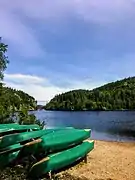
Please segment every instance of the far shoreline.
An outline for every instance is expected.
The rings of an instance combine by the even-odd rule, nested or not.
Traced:
[[[116,111],[121,112],[129,112],[127,111],[135,112],[135,108],[134,110],[127,110],[129,109],[121,110],[62,110],[52,109],[54,110],[50,109],[36,109],[34,110],[28,110],[31,111],[43,111],[41,110],[48,111],[56,111],[60,112],[58,111],[63,112],[118,112]]]

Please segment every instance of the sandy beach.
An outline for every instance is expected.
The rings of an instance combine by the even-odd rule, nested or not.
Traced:
[[[88,160],[87,164],[81,163],[73,168],[66,171],[69,177],[69,179],[71,179],[71,177],[77,177],[74,179],[91,180],[135,180],[135,143],[131,143],[111,142],[99,141],[95,141],[95,149],[91,152],[90,152],[88,156]]]

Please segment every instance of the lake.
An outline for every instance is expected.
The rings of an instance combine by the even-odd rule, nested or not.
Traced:
[[[93,139],[115,141],[135,141],[135,111],[102,111],[98,112],[94,111],[76,112],[53,111],[47,111],[43,110],[41,111],[35,111],[34,113],[37,117],[38,118],[45,121],[46,122],[46,126],[47,128],[58,127],[63,127],[72,126],[76,128],[88,128],[92,129],[92,134],[91,138]]]

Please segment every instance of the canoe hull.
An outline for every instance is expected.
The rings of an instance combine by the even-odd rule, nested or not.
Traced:
[[[39,126],[35,124],[31,125],[21,125],[17,124],[13,123],[15,124],[3,124],[5,125],[1,124],[0,127],[0,134],[3,135],[11,134],[19,132],[25,132],[31,130],[35,131],[40,130],[40,127]]]
[[[91,133],[91,130],[83,130],[73,129],[71,130],[67,129],[69,130],[59,131],[58,131],[54,133],[48,134],[44,136],[41,137],[42,141],[39,145],[39,149],[42,150],[43,150],[47,153],[57,152],[55,151],[57,151],[66,149],[72,146],[76,145],[80,143],[84,140],[89,138]]]
[[[2,149],[0,149],[0,155],[6,154],[20,150],[23,146],[19,143],[17,144],[13,144],[15,145],[8,146]]]
[[[56,129],[57,130],[53,129],[44,129],[46,130],[41,130],[29,132],[18,133],[14,134],[6,135],[2,137],[0,137],[0,149],[2,148],[6,148],[4,147],[19,143],[27,141],[33,139],[38,138],[44,135],[51,134],[51,133],[54,134],[57,132],[61,132],[62,133],[76,131],[75,129],[64,129],[60,130]]]
[[[19,153],[18,158],[21,158],[27,156],[27,157],[31,155],[35,155],[36,152],[40,153],[39,148],[39,143],[43,140],[39,139],[36,139],[38,140],[35,140],[31,142],[24,144],[24,145],[21,149]]]
[[[94,141],[91,142],[87,141],[86,141],[81,144],[77,146],[61,152],[53,154],[49,156],[48,156],[44,159],[43,159],[32,166],[30,170],[29,175],[31,177],[39,177],[51,171],[55,171],[60,170],[60,169],[73,164],[74,163],[78,160],[86,156],[94,147]]]
[[[1,149],[0,154],[0,168],[3,168],[14,161],[15,160],[20,159],[27,156],[27,157],[32,154],[34,154],[34,152],[38,150],[38,143],[42,142],[41,141],[41,139],[36,139],[38,140],[35,140],[31,142],[27,143],[23,145],[19,144],[20,143],[13,145],[9,146],[3,149]]]
[[[15,151],[17,152],[8,153],[1,155],[0,156],[0,167],[1,169],[5,167],[14,161],[15,161],[19,153],[19,151]]]
[[[0,137],[0,149],[5,148],[7,146],[8,146],[19,143],[23,142],[36,138],[40,137],[46,134],[46,131],[44,130],[40,130],[38,131],[30,132],[18,133],[10,135],[5,135],[7,136]]]

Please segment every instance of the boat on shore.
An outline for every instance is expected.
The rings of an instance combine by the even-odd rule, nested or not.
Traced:
[[[25,132],[21,133],[17,133],[9,135],[7,135],[0,137],[0,149],[5,148],[8,146],[19,143],[22,143],[26,141],[32,141],[30,140],[38,138],[46,134],[47,133],[46,130],[38,130],[40,131]]]
[[[72,127],[70,128],[59,128],[39,130],[38,129],[34,131],[16,133],[2,136],[0,138],[0,170],[6,167],[9,165],[13,165],[18,163],[22,161],[27,157],[30,161],[32,160],[34,164],[30,169],[29,173],[30,177],[38,177],[48,172],[58,170],[69,165],[71,165],[79,159],[85,157],[94,147],[94,141],[90,141],[89,139],[91,135],[91,129],[77,129]],[[0,128],[6,129],[11,126],[2,125],[4,126]],[[17,125],[13,125],[13,129],[19,126]]]
[[[81,144],[69,149],[53,154],[49,155],[40,161],[34,164],[31,168],[29,172],[29,177],[36,178],[38,178],[45,174],[53,171],[57,171],[67,166],[71,165],[80,159],[85,157],[92,149],[93,151],[94,145],[94,141],[86,140],[85,142],[81,143]]]
[[[49,153],[56,152],[60,150],[66,149],[72,146],[74,146],[80,143],[84,140],[90,138],[91,132],[91,130],[89,129],[68,129],[63,131],[64,130],[56,131],[55,133],[51,133],[46,135],[44,135],[40,138],[42,139],[41,143],[39,143],[39,147],[40,151],[44,151],[46,154]]]
[[[20,125],[16,123],[13,123],[9,124],[1,124],[0,127],[0,135],[3,136],[1,135],[6,135],[11,134],[24,132],[28,131],[32,130],[30,131],[35,131],[40,130],[40,127],[37,125],[36,124],[32,125]]]
[[[36,139],[44,135],[49,135],[49,137],[52,132],[53,134],[51,135],[55,137],[57,133],[58,134],[60,134],[61,135],[67,133],[78,132],[81,130],[75,129],[44,129],[46,130],[41,130],[28,132],[18,133],[7,135],[0,137],[0,149],[14,144],[21,143],[25,142],[26,144],[26,141],[31,141],[32,139]]]

